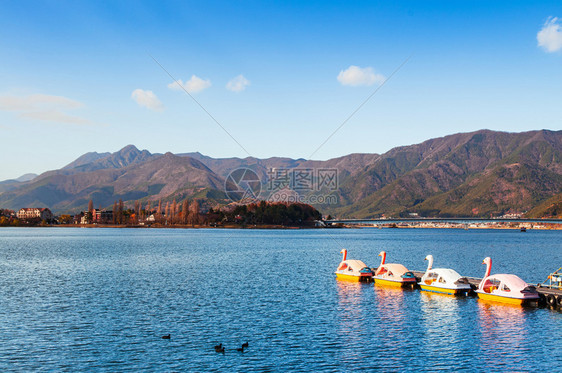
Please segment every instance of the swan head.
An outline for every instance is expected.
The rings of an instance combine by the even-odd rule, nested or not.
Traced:
[[[487,265],[491,264],[491,259],[490,257],[486,257],[483,261],[482,264],[486,264]]]
[[[342,254],[346,253],[347,251],[347,249],[343,249],[339,252]]]
[[[428,261],[433,259],[433,256],[431,255],[427,255],[424,260],[428,260]]]
[[[381,251],[378,255],[378,256],[382,256],[386,254],[386,252],[385,251]]]

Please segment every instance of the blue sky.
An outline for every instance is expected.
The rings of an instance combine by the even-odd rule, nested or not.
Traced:
[[[113,152],[130,143],[153,152],[199,152],[215,157],[248,156],[184,91],[175,88],[172,79],[151,59],[151,54],[254,157],[283,156],[306,159],[409,56],[408,62],[314,155],[314,159],[326,159],[356,152],[382,153],[396,146],[421,142],[430,138],[485,128],[513,132],[541,129],[562,130],[562,6],[561,2],[479,1],[329,2],[182,2],[98,1],[56,2],[21,1],[0,3],[0,131],[6,160],[0,168],[0,180],[62,167],[87,151]]]

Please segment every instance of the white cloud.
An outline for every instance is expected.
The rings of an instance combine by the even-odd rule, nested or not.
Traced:
[[[538,45],[548,52],[554,52],[562,49],[562,30],[557,17],[550,17],[544,24],[542,29],[537,33],[537,37]]]
[[[167,85],[169,89],[176,90],[181,90],[182,86],[187,92],[192,93],[196,93],[208,88],[212,85],[210,80],[204,80],[200,78],[195,75],[192,75],[191,79],[183,83],[180,78],[177,82],[173,82]]]
[[[23,111],[34,110],[43,107],[56,107],[68,109],[78,108],[83,106],[83,104],[77,101],[65,97],[40,94],[34,94],[27,96],[0,96],[0,110],[11,111]]]
[[[250,85],[250,81],[245,78],[242,74],[240,74],[228,82],[226,86],[227,89],[234,92],[239,92],[244,91],[246,87]]]
[[[163,110],[163,106],[160,101],[152,91],[140,89],[136,89],[131,93],[131,98],[136,101],[139,106],[145,107],[151,110],[159,111]]]
[[[364,85],[369,86],[375,84],[380,84],[386,79],[383,75],[375,73],[373,69],[369,67],[362,68],[357,66],[351,65],[348,69],[340,71],[340,72],[337,78],[339,82],[343,85],[354,86],[359,86]]]
[[[61,96],[38,94],[24,96],[0,96],[0,110],[17,112],[19,117],[37,120],[61,123],[76,124],[92,124],[89,120],[80,117],[67,114],[66,111],[83,107],[84,105],[80,102]]]
[[[52,110],[47,110],[45,111],[34,111],[22,113],[20,116],[26,118],[47,121],[63,123],[74,124],[88,124],[92,123],[89,120],[75,116],[70,115],[60,111]]]

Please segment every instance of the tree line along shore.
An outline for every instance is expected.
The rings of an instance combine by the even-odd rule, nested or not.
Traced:
[[[126,208],[121,200],[114,203],[113,210],[94,209],[91,199],[86,210],[74,215],[70,214],[63,214],[46,219],[36,216],[21,218],[15,211],[0,209],[0,226],[43,226],[118,227],[256,227],[315,227],[316,221],[321,220],[322,216],[318,210],[307,204],[262,201],[248,204],[233,204],[226,206],[211,208],[204,212],[200,211],[200,203],[196,200],[189,201],[185,200],[180,203],[174,201],[163,204],[160,200],[154,208],[149,201],[144,207],[137,200],[132,208]]]

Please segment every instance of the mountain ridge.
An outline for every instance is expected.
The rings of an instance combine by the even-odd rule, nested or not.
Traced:
[[[383,154],[367,153],[355,153],[323,161],[274,157],[262,159],[252,157],[242,158],[213,158],[197,152],[156,154],[128,145],[114,153],[86,153],[59,170],[48,171],[27,182],[12,184],[5,190],[0,182],[0,206],[7,208],[26,207],[33,204],[43,204],[57,211],[81,210],[90,198],[96,205],[109,206],[116,200],[121,199],[130,204],[135,200],[166,200],[186,198],[207,198],[211,205],[228,203],[224,191],[225,179],[232,170],[242,167],[253,169],[263,182],[269,179],[272,169],[338,169],[339,188],[331,193],[337,197],[337,205],[314,205],[323,211],[341,217],[370,218],[384,216],[406,216],[411,213],[440,216],[472,216],[485,217],[504,213],[529,211],[562,192],[562,131],[539,130],[517,133],[480,130],[472,132],[455,134],[427,140],[418,144],[396,147]]]

